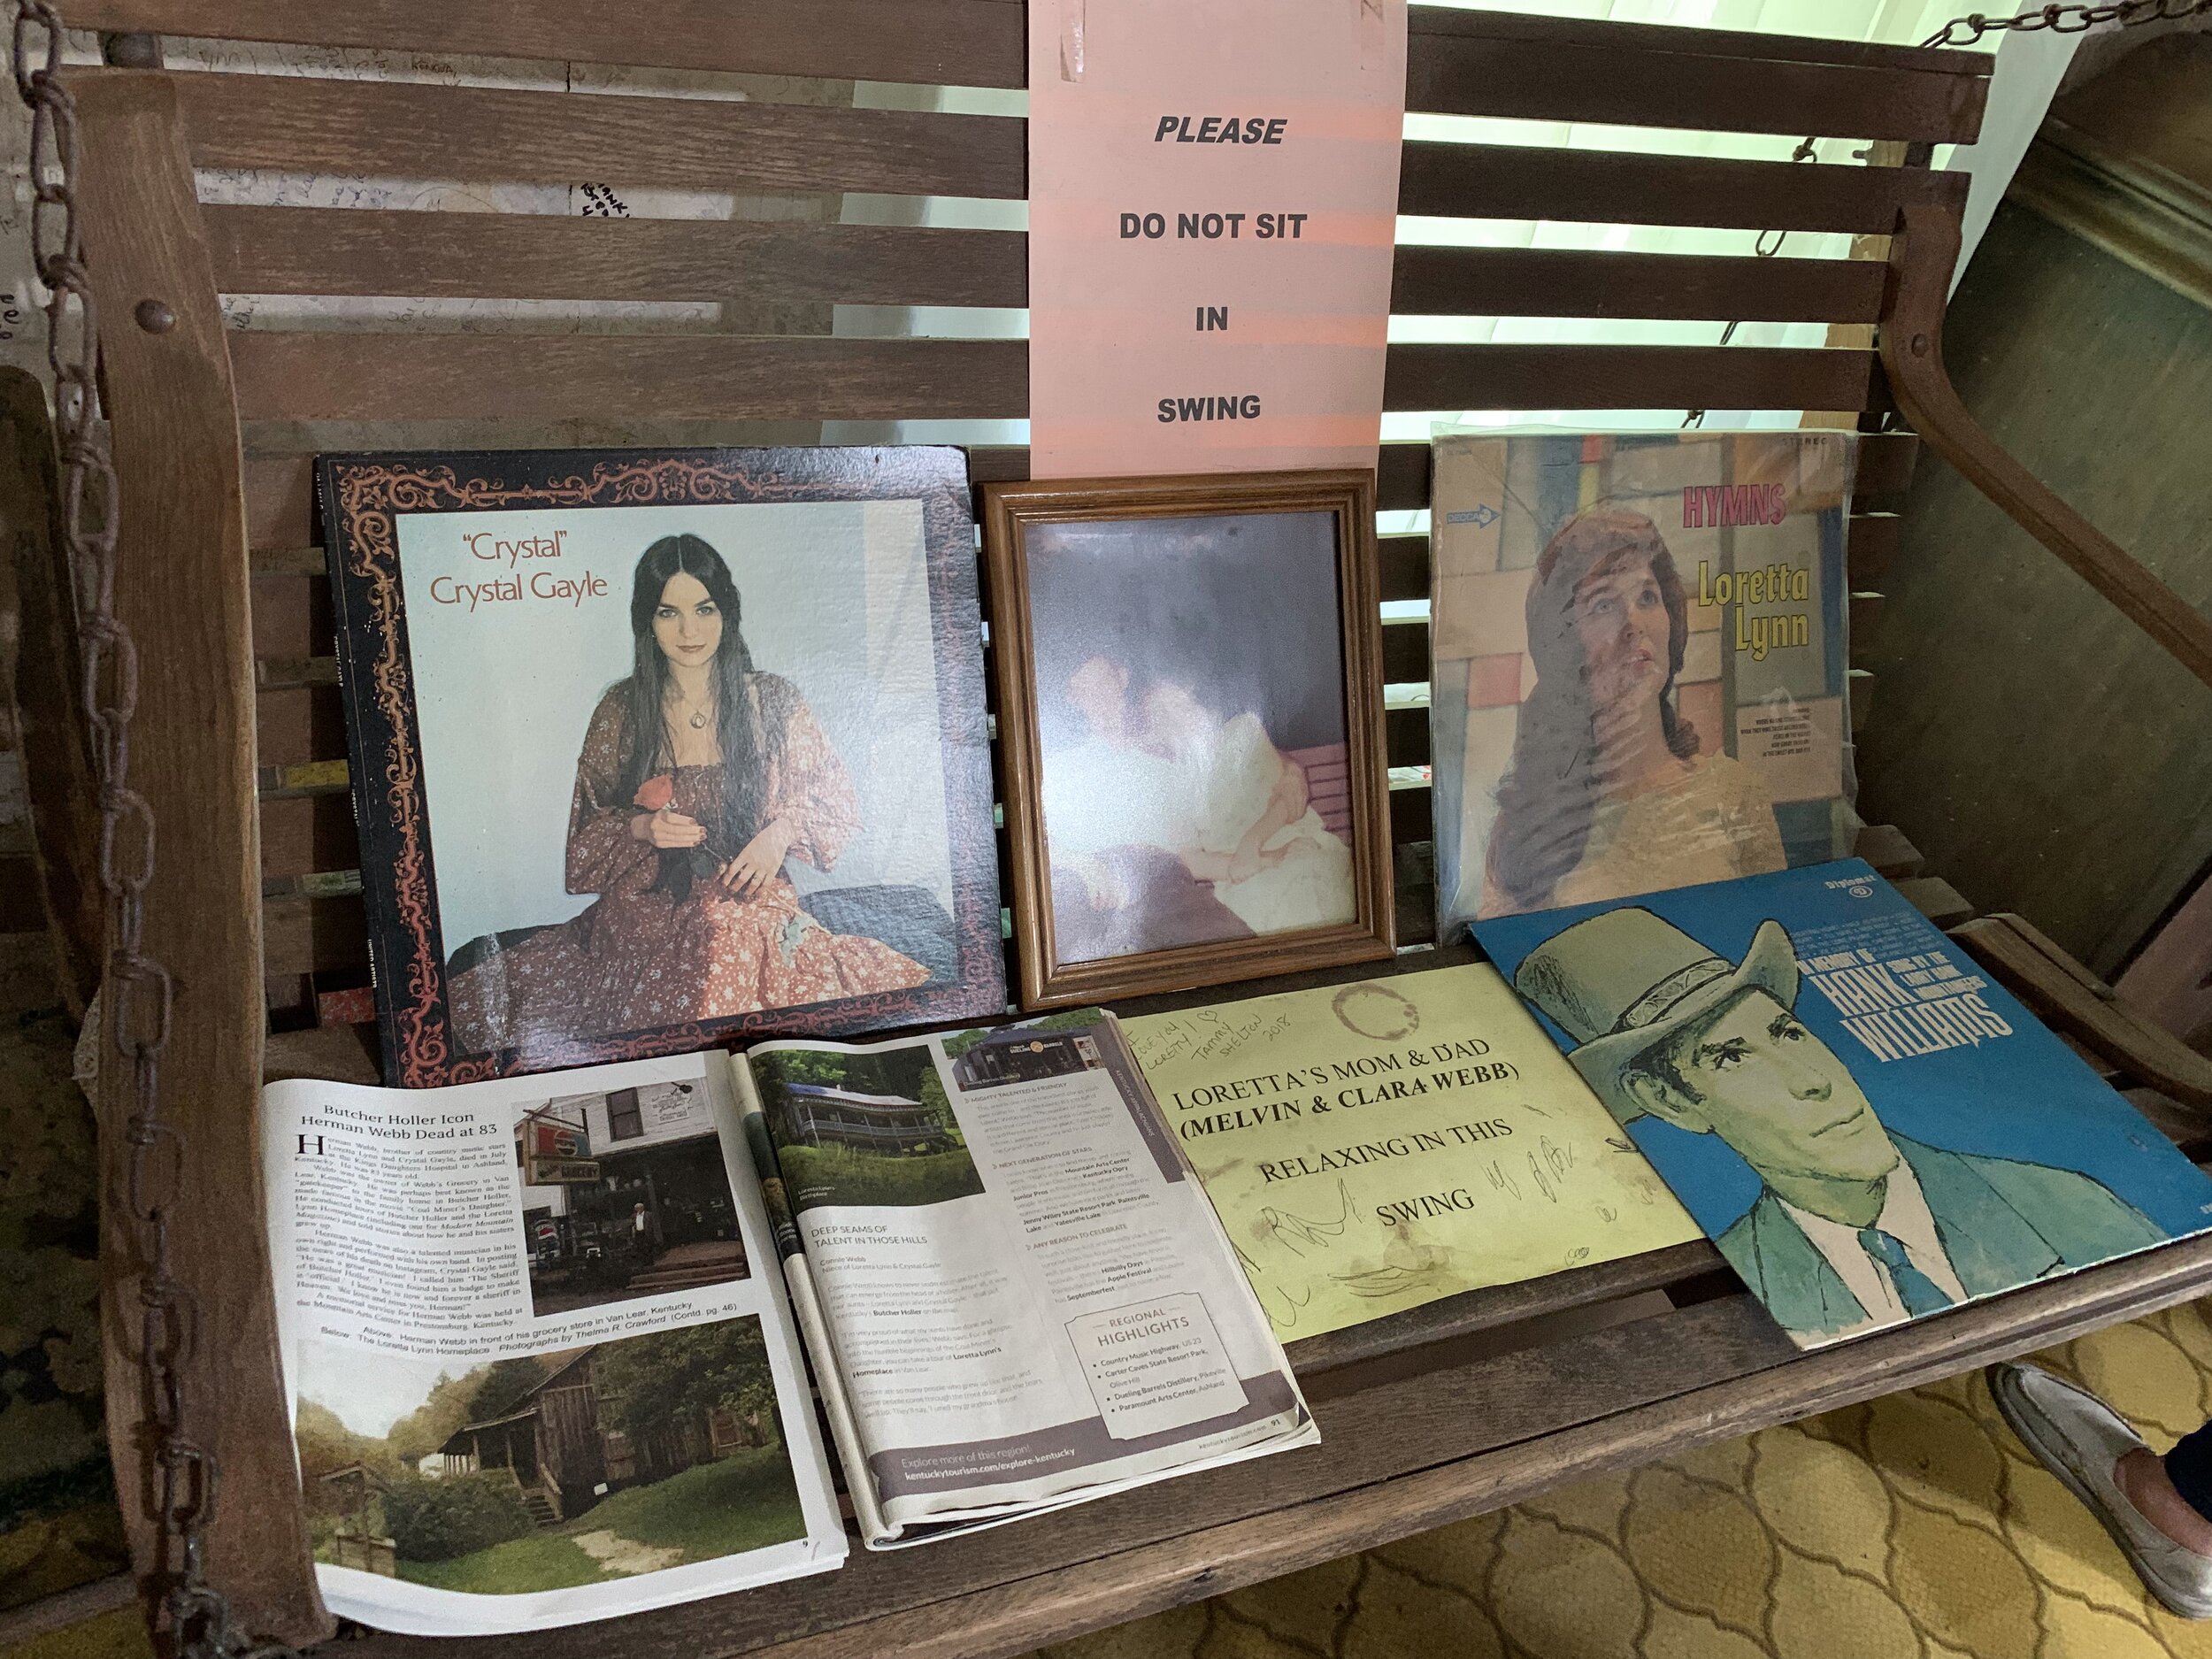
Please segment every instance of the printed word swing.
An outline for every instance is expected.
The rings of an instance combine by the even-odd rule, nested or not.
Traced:
[[[310,465],[316,451],[365,444],[758,442],[766,424],[1022,417],[1026,349],[1019,340],[832,338],[832,305],[1022,306],[1024,239],[1014,232],[834,222],[735,222],[202,204],[196,168],[762,194],[1022,198],[1025,129],[1015,119],[851,106],[852,82],[1018,88],[1024,80],[1024,8],[1013,0],[871,0],[307,5],[279,0],[81,0],[67,24],[108,32],[109,69],[71,69],[75,142],[42,153],[73,172],[81,267],[98,307],[117,488],[112,614],[136,643],[134,685],[116,692],[117,631],[92,612],[102,718],[87,732],[60,543],[97,539],[97,516],[72,513],[26,603],[56,649],[25,652],[33,782],[51,899],[81,991],[103,977],[103,863],[91,756],[114,777],[116,703],[134,701],[127,778],[161,834],[150,881],[118,878],[150,844],[135,808],[111,791],[105,886],[123,895],[125,953],[104,962],[111,1035],[130,1053],[164,1056],[153,1110],[135,1093],[148,1069],[106,1047],[99,1080],[106,1203],[108,1404],[121,1496],[154,1611],[197,1637],[227,1596],[229,1636],[307,1643],[332,1633],[315,1589],[275,1351],[254,1115],[265,1075],[372,1076],[357,1032],[301,1025],[319,980],[359,968],[365,944]],[[1865,628],[1921,436],[2212,687],[2212,627],[2029,476],[1973,424],[1947,380],[1939,342],[1966,180],[1928,168],[1932,146],[1977,136],[1991,65],[1978,54],[1415,7],[1407,107],[1421,112],[1845,137],[1873,144],[1868,166],[1408,142],[1400,207],[1407,214],[1726,227],[1888,238],[1887,263],[1463,247],[1399,250],[1394,311],[1825,322],[1832,346],[1398,345],[1388,356],[1387,408],[1748,408],[1853,411],[1865,436],[1849,557]],[[1455,1300],[1290,1350],[1316,1404],[1321,1448],[802,1581],[536,1638],[542,1654],[1008,1655],[1494,1509],[1551,1486],[1963,1371],[2207,1293],[2212,1240],[2199,1238],[1836,1350],[1801,1357],[1703,1242]],[[811,78],[813,103],[724,101],[163,68],[159,36]],[[2012,918],[1976,920],[1895,832],[1870,829],[1859,847],[2059,1025],[2182,1107],[2212,1109],[2212,1068],[2131,1019],[2086,973]],[[740,302],[775,334],[594,334],[224,326],[223,295]],[[1392,795],[1402,942],[1428,934],[1429,800],[1409,787]],[[1426,504],[1427,447],[1387,445],[1380,465],[1383,510]],[[1564,1335],[1548,1316],[1659,1291],[1666,1312]],[[1426,539],[1385,540],[1383,597],[1428,593]],[[1425,626],[1387,627],[1386,680],[1426,677]],[[1392,763],[1428,757],[1425,710],[1390,713]],[[1022,451],[973,451],[976,480],[1025,477]],[[146,1277],[155,1229],[180,1294]],[[19,382],[14,422],[43,419]],[[372,1634],[362,1659],[413,1645]]]

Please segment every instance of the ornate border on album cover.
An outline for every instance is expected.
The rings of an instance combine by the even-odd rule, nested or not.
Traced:
[[[325,456],[318,465],[319,493],[326,531],[385,1079],[388,1084],[430,1087],[512,1073],[674,1053],[754,1035],[835,1035],[1002,1013],[1006,1002],[973,532],[964,456],[956,449],[787,449],[741,450],[488,451]],[[406,618],[399,565],[398,515],[611,506],[908,500],[921,502],[953,886],[956,976],[913,987],[645,1031],[480,1055],[465,1052],[453,1031]]]

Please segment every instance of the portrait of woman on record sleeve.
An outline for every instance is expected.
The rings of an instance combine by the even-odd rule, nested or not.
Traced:
[[[995,1011],[1003,1005],[972,557],[964,559],[965,467],[956,451],[908,450],[862,469],[843,450],[502,457],[497,480],[434,463],[488,457],[346,457],[326,462],[342,532],[334,538],[365,849],[373,936],[387,1056],[402,1079],[426,1082],[695,1046],[725,1032],[834,1032]],[[373,511],[427,499],[431,511]]]
[[[1758,874],[1840,856],[1855,834],[1847,746],[1845,534],[1854,450],[1850,434],[1793,430],[1734,433],[1449,434],[1437,438],[1432,520],[1431,713],[1440,933],[1446,939],[1468,922]]]

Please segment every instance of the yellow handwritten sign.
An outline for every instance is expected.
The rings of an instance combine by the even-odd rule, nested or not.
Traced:
[[[1491,966],[1468,965],[1123,1021],[1122,1029],[1234,1243],[1279,1338],[1286,1340],[1326,1333],[1464,1291],[1656,1249],[1704,1236]]]

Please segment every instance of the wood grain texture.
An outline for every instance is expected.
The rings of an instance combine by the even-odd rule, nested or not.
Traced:
[[[1026,304],[1026,237],[1018,231],[288,207],[209,205],[204,211],[219,289],[227,293],[703,302],[733,300],[913,305],[1018,307]],[[1879,265],[1864,261],[1626,253],[1550,249],[1402,246],[1395,253],[1393,313],[1867,322],[1879,316],[1885,277]]]
[[[1127,1554],[1256,1516],[1297,1514],[1303,1505],[1353,1502],[1363,1489],[1434,1463],[1479,1455],[1524,1437],[1678,1394],[1787,1357],[1787,1339],[1742,1297],[1645,1324],[1672,1328],[1663,1353],[1648,1340],[1660,1333],[1632,1325],[1484,1361],[1436,1368],[1402,1386],[1363,1388],[1313,1402],[1322,1445],[1139,1490],[1008,1527],[933,1542],[925,1549],[853,1555],[835,1577],[833,1596],[801,1581],[625,1620],[625,1659],[684,1652],[693,1659],[791,1643],[790,1652],[884,1656],[927,1640],[926,1651],[980,1655],[1018,1652],[1010,1619],[1039,1632],[1025,1647],[1054,1638],[1041,1633],[1071,1577],[1083,1586],[1120,1577]],[[431,1647],[383,1636],[367,1638],[374,1653],[434,1652]],[[531,1638],[555,1645],[589,1633],[588,1628]],[[895,1630],[869,1628],[883,1614],[905,1616]],[[1099,1622],[1087,1609],[1061,1635]],[[1203,1568],[1203,1556],[1190,1559],[1186,1573]]]
[[[85,0],[71,21],[94,29],[530,59],[551,56],[580,62],[959,86],[1018,87],[1025,82],[1022,11],[1016,0],[823,0],[801,10],[770,0],[649,0],[615,10],[585,0],[469,0],[428,8],[406,0],[365,0],[346,6],[301,5],[288,0]],[[1523,102],[1551,100],[1550,119],[1635,119],[1633,113],[1574,116],[1558,100],[1586,111],[1594,94],[1576,81],[1594,78],[1603,87],[1636,77],[1655,53],[1685,100],[1711,98],[1724,119],[1748,93],[1758,108],[1816,87],[1827,95],[1817,109],[1840,108],[1878,125],[1956,113],[1972,99],[1936,95],[1921,82],[1948,78],[1976,85],[1988,73],[1985,61],[1962,52],[1909,54],[1900,48],[1687,29],[1582,24],[1552,19],[1472,19],[1418,6],[1409,15],[1409,57],[1448,58],[1448,91],[1457,93],[1485,67],[1465,62],[1471,44],[1488,45],[1499,76],[1550,53],[1561,65],[1552,79],[1512,89]],[[1779,87],[1761,84],[1761,68],[1787,76]],[[1721,125],[1709,110],[1681,125]],[[1859,136],[1909,136],[1882,130]]]
[[[1416,11],[1409,41],[1408,111],[1502,118],[1847,137],[1968,142],[1978,133],[1987,90],[1988,62],[1966,52],[1909,53],[1898,48],[1654,25],[1586,22],[1428,8]]]
[[[336,792],[321,795],[263,798],[259,805],[263,878],[285,877],[357,869],[360,861],[358,837],[349,795]]]
[[[1905,834],[1893,825],[1865,825],[1858,832],[1853,849],[1854,855],[1866,861],[1880,873],[1893,881],[1923,874],[1926,861]]]
[[[1505,315],[1615,319],[1873,322],[1881,313],[1885,277],[1879,266],[1865,261],[1615,252],[1580,250],[1405,246],[1396,249],[1391,307],[1394,315]]]
[[[1984,966],[2045,1021],[2110,1061],[2125,1076],[2153,1087],[2181,1104],[2212,1112],[2212,1063],[2121,1001],[2111,988],[2022,917],[2002,913],[1970,921],[1952,930]]]
[[[2212,307],[2212,186],[2193,187],[2055,120],[2048,122],[2027,152],[2006,196],[2199,304]]]
[[[2117,979],[2116,988],[2136,1010],[2193,1048],[2212,1051],[2212,885],[2199,884],[2179,907],[2168,916]]]
[[[361,897],[357,894],[323,897],[296,896],[262,901],[265,972],[269,975],[307,974],[337,970],[364,972],[369,964],[365,916]]]
[[[1925,918],[1938,927],[1948,929],[1970,921],[1975,915],[1975,907],[1945,879],[1926,875],[1897,880],[1894,884],[1900,895],[1921,912]]]
[[[1285,1351],[1302,1381],[1412,1349],[1677,1285],[1704,1275],[1729,1271],[1717,1248],[1705,1239],[1513,1283],[1482,1287],[1340,1330],[1286,1343]]]
[[[1017,88],[1025,81],[1020,0],[812,0],[800,7],[781,0],[637,0],[615,7],[596,0],[450,0],[433,6],[418,0],[348,0],[348,4],[303,4],[301,0],[83,0],[68,16],[73,27],[98,30],[402,50],[439,56],[479,56],[854,80]]]
[[[28,371],[0,369],[0,533],[9,543],[8,559],[0,567],[0,610],[13,609],[13,628],[0,626],[0,701],[10,703],[19,747],[24,795],[35,857],[7,872],[15,916],[31,930],[50,929],[56,984],[73,1018],[81,1018],[96,994],[104,952],[104,923],[97,872],[98,819],[90,749],[81,702],[81,660],[72,623],[74,607],[70,573],[61,546],[59,478],[44,388]]]
[[[1911,487],[1919,457],[1917,434],[1907,428],[1886,432],[1857,434],[1857,464],[1853,484],[1853,503],[1863,511],[1888,511],[1878,503],[1901,495]]]
[[[1384,407],[1389,411],[1454,411],[1518,408],[1636,409],[1741,408],[1870,410],[1884,406],[1871,352],[1838,349],[1726,346],[1486,345],[1396,344],[1387,349]]]
[[[472,335],[242,330],[229,337],[242,419],[291,421],[503,419],[550,421],[588,406],[607,419],[867,419],[1019,418],[1026,414],[1026,342],[1018,340],[845,339],[698,335]],[[1528,407],[1876,409],[1884,406],[1873,352],[1813,348],[1396,344],[1387,349],[1384,407],[1391,411]]]
[[[2212,37],[2197,33],[2173,33],[2132,51],[2108,70],[2056,101],[2006,195],[2201,305],[2212,305],[2212,147],[2202,115],[2212,92]]]
[[[1402,157],[1398,211],[1410,215],[1876,234],[1893,229],[1901,206],[1909,201],[1963,204],[1968,182],[1962,173],[1827,163],[1798,164],[1591,150],[1416,141],[1406,142]]]
[[[451,335],[244,331],[229,338],[242,418],[292,420],[383,420],[426,418],[556,420],[587,407],[611,419],[802,417],[811,419],[1017,418],[1026,413],[1026,348],[1019,340],[755,338],[711,335]]]
[[[175,1018],[163,1071],[165,1115],[184,1135],[170,1232],[176,1271],[196,1301],[204,1340],[180,1363],[196,1439],[220,1450],[228,1495],[206,1538],[206,1568],[248,1631],[299,1643],[332,1630],[313,1582],[278,1361],[266,1236],[238,1220],[264,1211],[257,1109],[263,1035],[254,748],[242,471],[221,323],[169,77],[120,71],[79,82],[86,239],[106,330],[104,368],[121,499],[116,609],[140,642],[140,692],[130,781],[145,795],[161,832],[155,879],[147,898],[146,946],[175,976]],[[111,1048],[104,1056],[98,1087],[103,1165],[104,1324],[111,1449],[141,1581],[176,1568],[150,1515],[154,1475],[141,1424],[136,1245],[124,1186],[129,1070]],[[128,324],[138,300],[160,298],[177,317],[171,331],[151,335]]]
[[[219,290],[227,293],[657,301],[824,302],[865,304],[1020,307],[1026,303],[1026,236],[1015,231],[881,226],[216,204],[204,208]]]
[[[2175,33],[2148,42],[2055,101],[2008,196],[2201,305],[2212,306],[2212,152],[2203,113],[2212,95],[2212,36]]]
[[[1025,124],[1004,118],[704,99],[458,87],[415,82],[192,72],[174,76],[195,165],[434,179],[464,175],[476,180],[562,183],[585,179],[682,189],[810,193],[832,190],[1019,199],[1025,192]]]
[[[288,556],[315,541],[311,452],[283,453],[272,449],[250,454],[246,464],[246,500],[252,547],[280,550]],[[1910,431],[1860,434],[1854,503],[1894,495],[1909,487],[1917,458],[1917,437]],[[1432,448],[1425,442],[1396,442],[1379,446],[1377,488],[1378,508],[1386,513],[1428,507]],[[1028,451],[1021,446],[979,446],[970,449],[971,483],[1019,480],[1029,476]]]

